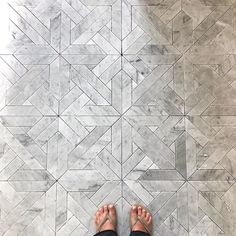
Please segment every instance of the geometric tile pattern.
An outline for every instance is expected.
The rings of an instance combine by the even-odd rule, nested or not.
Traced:
[[[236,0],[42,0],[11,0],[8,5],[10,38],[8,44],[0,47],[0,235],[9,236],[88,236],[93,234],[93,216],[99,206],[105,203],[116,202],[119,219],[119,234],[125,236],[129,234],[128,210],[131,204],[140,203],[148,207],[154,216],[154,236],[236,236],[236,36]]]

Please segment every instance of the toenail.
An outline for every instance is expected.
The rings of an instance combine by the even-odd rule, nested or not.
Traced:
[[[136,206],[133,206],[132,209],[135,210],[136,208]]]
[[[109,208],[112,208],[114,206],[111,204],[110,203]]]

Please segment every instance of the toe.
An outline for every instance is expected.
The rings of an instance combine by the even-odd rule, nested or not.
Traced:
[[[133,205],[130,211],[130,213],[131,217],[136,217],[137,215],[137,206],[134,205],[134,207]]]
[[[138,214],[140,217],[142,213],[142,209],[139,205],[138,210]]]
[[[104,213],[108,213],[108,206],[106,204],[104,207]]]
[[[141,216],[144,220],[146,216],[146,212],[147,213],[145,209],[142,209],[142,213]]]
[[[99,220],[101,213],[100,214],[100,209],[96,212],[95,217],[96,218],[94,219]]]
[[[152,221],[152,217],[150,216],[147,222],[148,225],[151,225]]]
[[[101,217],[100,210],[99,212],[100,208],[96,213],[94,219],[95,224],[98,225],[99,225],[100,219],[100,215]]]
[[[104,208],[103,205],[100,209],[99,207],[99,213],[100,215],[104,213]]]
[[[145,218],[146,221],[148,221],[150,217],[150,213],[148,211]]]
[[[116,210],[114,206],[115,205],[110,204],[108,207],[109,211],[109,214],[114,215],[116,214]]]

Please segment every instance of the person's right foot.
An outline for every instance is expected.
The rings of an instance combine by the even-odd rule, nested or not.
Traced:
[[[140,206],[139,206],[133,205],[135,206],[132,206],[130,213],[131,226],[131,230],[134,231],[141,231],[147,233],[151,235],[152,231],[152,217],[150,213],[151,212],[149,212]]]

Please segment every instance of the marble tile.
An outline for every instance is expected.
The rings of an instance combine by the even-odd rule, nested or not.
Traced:
[[[99,206],[112,202],[117,206],[119,235],[129,236],[129,210],[132,204],[138,203],[148,207],[153,215],[154,223],[154,236],[236,236],[236,230],[236,128],[236,77],[235,0],[54,0],[9,0],[0,2],[0,193],[0,235],[41,236],[93,236],[93,216]]]

